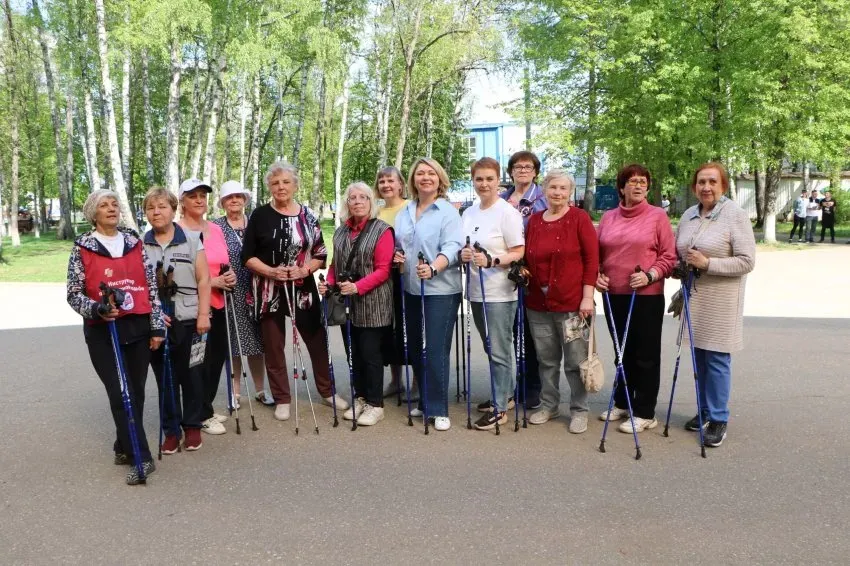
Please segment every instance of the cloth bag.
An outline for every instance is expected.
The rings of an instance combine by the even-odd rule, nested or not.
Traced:
[[[595,321],[591,320],[590,325],[587,359],[580,362],[579,367],[581,378],[587,392],[596,393],[601,390],[605,380],[604,371],[604,367],[596,351],[595,330]]]

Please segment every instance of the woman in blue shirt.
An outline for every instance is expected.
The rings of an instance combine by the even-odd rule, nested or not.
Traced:
[[[397,245],[402,248],[395,253],[394,260],[403,270],[404,299],[406,308],[409,357],[419,380],[420,406],[411,413],[420,417],[423,413],[423,399],[427,402],[427,416],[433,417],[435,430],[449,430],[448,405],[451,342],[462,290],[459,273],[455,268],[458,264],[458,255],[462,245],[462,228],[460,216],[454,206],[445,199],[450,184],[447,174],[438,162],[429,158],[420,158],[412,166],[408,183],[413,199],[396,215],[395,228]],[[421,300],[425,300],[425,317],[427,352],[427,392],[422,390],[422,365]],[[428,262],[420,265],[417,258],[421,251]],[[420,280],[425,280],[424,297],[420,298]]]

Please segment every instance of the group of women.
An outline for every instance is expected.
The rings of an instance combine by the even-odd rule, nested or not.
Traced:
[[[201,431],[222,435],[227,417],[212,411],[223,366],[230,347],[236,376],[241,374],[240,355],[247,356],[258,400],[273,406],[276,420],[289,420],[292,396],[285,352],[287,328],[290,324],[300,363],[300,343],[306,347],[321,400],[361,426],[372,426],[384,419],[384,366],[392,366],[390,393],[402,388],[403,363],[412,366],[411,416],[427,418],[438,431],[449,430],[450,351],[459,307],[468,311],[488,354],[491,399],[478,405],[477,429],[489,430],[507,422],[507,413],[518,401],[535,410],[529,421],[538,426],[561,415],[560,377],[563,370],[570,391],[569,432],[579,434],[588,430],[588,395],[580,374],[580,363],[588,357],[588,329],[593,323],[595,290],[608,294],[605,306],[609,331],[620,339],[629,318],[632,330],[620,356],[629,386],[617,388],[613,407],[599,418],[624,421],[618,429],[632,434],[656,427],[655,409],[659,388],[665,278],[683,271],[700,275],[698,292],[693,288],[689,304],[703,413],[685,424],[690,431],[705,423],[705,444],[718,447],[726,436],[732,353],[742,348],[743,293],[747,273],[753,269],[755,244],[750,222],[743,210],[724,196],[729,186],[726,171],[718,162],[699,166],[691,184],[699,203],[684,213],[675,236],[664,211],[646,201],[652,175],[642,165],[627,165],[616,175],[620,206],[604,214],[596,230],[587,212],[569,205],[576,181],[564,169],[549,170],[539,186],[540,162],[530,151],[512,155],[507,170],[514,184],[502,193],[500,163],[488,157],[475,161],[470,170],[478,200],[462,214],[446,199],[450,179],[438,162],[426,157],[414,161],[407,182],[396,167],[381,168],[373,188],[361,182],[350,184],[342,197],[330,266],[318,216],[297,200],[298,171],[290,165],[274,162],[264,178],[272,199],[245,217],[250,194],[234,181],[223,184],[219,204],[227,215],[207,222],[209,185],[196,179],[183,182],[177,197],[162,188],[151,188],[142,203],[151,228],[142,239],[119,225],[117,194],[95,190],[83,208],[94,229],[77,240],[68,265],[68,301],[86,320],[85,335],[94,368],[107,390],[117,431],[115,464],[134,464],[118,374],[105,323],[115,322],[127,368],[128,388],[140,440],[147,364],[152,364],[159,388],[163,430],[162,453],[201,447]],[[323,301],[345,303],[347,317],[341,328],[352,377],[351,404],[338,394],[331,372]],[[128,291],[124,304],[101,308],[100,282]],[[145,475],[156,470],[146,440],[138,452]],[[166,371],[162,343],[167,333],[171,371]],[[126,482],[139,483],[139,467],[131,467]],[[241,402],[237,379],[228,406]],[[272,396],[263,393],[264,368]],[[524,359],[523,371],[517,372],[517,358]],[[327,278],[314,276],[327,266]]]

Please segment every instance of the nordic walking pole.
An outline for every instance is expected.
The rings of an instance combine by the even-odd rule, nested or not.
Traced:
[[[303,354],[300,343],[300,335],[297,327],[296,320],[294,315],[296,306],[296,296],[295,281],[291,281],[291,291],[292,295],[291,299],[290,308],[293,315],[291,318],[292,323],[293,349],[294,365],[300,361],[301,369],[300,378],[304,381],[311,413],[314,421],[314,429],[317,435],[319,430],[309,385],[307,382],[307,374],[304,362]],[[289,302],[289,295],[287,291],[287,299]],[[297,383],[296,385],[296,394],[297,392]]]
[[[227,338],[227,362],[226,366],[227,382],[228,406],[231,415],[234,415],[236,426],[236,434],[241,435],[241,430],[238,412],[238,408],[235,403],[232,380],[233,380],[233,364],[232,345],[229,321],[228,314],[227,316],[229,300],[228,298],[229,292],[223,292],[225,304],[225,322]],[[231,270],[229,264],[222,264],[220,270],[220,274],[226,273]]]
[[[456,403],[460,403],[461,399],[460,378],[460,351],[462,348],[460,337],[460,322],[459,313],[456,313],[455,336],[455,352],[456,374]],[[463,290],[463,272],[461,266],[461,286]],[[464,307],[461,304],[461,309]]]
[[[617,359],[617,364],[608,410],[599,449],[600,452],[605,453],[605,439],[610,421],[610,415],[614,402],[614,397],[618,382],[618,379],[622,381],[635,443],[636,453],[635,459],[639,460],[642,456],[636,430],[634,426],[634,418],[626,378],[623,359],[623,354],[625,350],[636,293],[636,289],[633,289],[631,297],[621,344],[619,339],[608,292],[602,293],[608,309],[608,315],[612,330],[615,352]],[[640,266],[636,266],[635,273],[642,271]]]
[[[348,344],[348,350],[349,380],[351,394],[352,420],[352,431],[356,431],[357,427],[356,401],[354,385],[353,350],[353,345],[351,335],[350,296],[345,296],[346,329],[346,333]]]
[[[329,374],[332,390],[333,425],[334,428],[338,427],[339,421],[338,421],[336,401],[336,391],[335,376],[331,353],[329,343],[328,318],[328,301],[327,297],[323,297],[322,300],[324,317],[323,318],[325,334],[326,334],[326,348],[328,352]],[[320,273],[319,278],[320,283],[325,284],[325,280],[324,275]]]
[[[680,365],[682,350],[682,345],[685,323],[684,306],[683,308],[683,312],[680,313],[680,326],[677,338],[677,354],[674,367],[670,397],[668,405],[668,409],[664,427],[663,436],[668,437],[669,424],[671,415],[672,407],[677,381]],[[693,275],[689,275],[688,278],[683,285],[689,285]],[[684,289],[682,292],[684,297]]]
[[[421,315],[421,335],[422,348],[421,352],[422,380],[422,395],[421,395],[423,410],[423,415],[425,435],[429,435],[429,427],[427,405],[428,392],[427,381],[427,349],[425,312],[425,279],[420,277],[420,293]],[[422,251],[418,254],[419,265],[428,264]]]
[[[120,341],[116,325],[114,320],[109,320],[107,324],[109,329],[112,347],[115,359],[124,410],[128,421],[128,431],[135,464],[139,479],[139,483],[146,484],[146,478],[141,456],[134,413],[129,391],[123,355],[120,349]],[[102,305],[107,311],[119,304],[123,304],[123,291],[116,289],[110,288],[102,281],[100,287],[102,298]]]
[[[406,391],[408,415],[408,426],[413,426],[411,411],[412,411],[411,396],[411,382],[410,377],[409,354],[407,329],[406,304],[406,298],[403,284],[401,285],[402,321],[404,363],[405,367],[406,385]],[[404,249],[398,249],[397,253],[404,255]],[[403,276],[399,278],[403,280]]]
[[[687,323],[694,377],[698,418],[700,444],[702,457],[706,458],[701,402],[699,394],[699,381],[697,364],[695,356],[695,349],[693,337],[693,333],[690,315],[690,290],[687,286],[683,293],[683,316],[687,317]]]
[[[403,275],[400,269],[396,271],[398,278],[397,284],[401,294],[402,303],[404,303],[404,296]],[[401,407],[402,403],[401,378],[399,373],[397,392],[397,407]],[[394,354],[397,355],[395,350],[396,342],[394,333],[393,338],[393,346]],[[392,365],[391,368],[391,379],[396,379],[392,374]],[[407,389],[407,395],[409,398],[409,386]]]
[[[236,321],[236,308],[232,296],[232,292],[224,292],[230,294],[230,299],[229,303],[231,313],[225,310],[226,318],[231,315],[234,324],[234,328],[241,367],[241,377],[245,387],[247,394],[249,410],[253,431],[259,430],[255,422],[255,418],[252,401],[252,398],[255,392],[250,387],[246,371],[246,367],[248,367],[248,359],[243,353],[240,334],[238,325]]]
[[[470,356],[471,348],[471,335],[470,328],[471,312],[467,312],[466,321],[466,357],[470,359],[470,363],[465,368],[465,393],[467,409],[467,429],[472,429],[471,414],[471,360]],[[466,304],[461,307],[468,310],[472,309],[469,295],[471,267],[467,262],[462,267],[466,276]],[[470,246],[470,239],[467,235],[466,240],[466,247]]]
[[[486,306],[486,297],[484,285],[484,278],[483,269],[479,266],[478,268],[479,280],[482,302],[482,309],[485,334],[485,342],[487,353],[490,373],[490,377],[492,404],[495,420],[495,425],[496,435],[500,435],[500,427],[499,423],[500,415],[496,398],[495,381],[491,343]],[[493,262],[489,253],[480,246],[478,242],[475,242],[474,247],[477,252],[484,253],[488,260],[488,264]]]
[[[522,428],[528,428],[527,399],[527,382],[526,359],[525,334],[525,318],[526,312],[524,302],[524,287],[520,286],[518,291],[519,305],[519,325],[518,338],[520,346],[520,353],[521,373],[523,377],[523,413]]]
[[[174,321],[174,312],[173,297],[176,295],[178,288],[173,279],[175,269],[173,264],[168,267],[163,277],[163,283],[161,300],[165,313]],[[176,413],[177,409],[174,380],[171,362],[169,341],[168,340],[168,327],[165,328],[165,338],[163,343],[164,369],[164,376],[168,376],[166,388],[170,396],[172,411]],[[182,450],[179,441],[177,444],[177,451],[179,454]],[[157,268],[160,268],[162,262],[158,262]]]

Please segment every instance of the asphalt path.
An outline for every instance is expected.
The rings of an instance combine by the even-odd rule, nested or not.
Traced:
[[[701,459],[695,435],[681,427],[695,412],[692,372],[686,352],[675,398],[669,439],[662,436],[663,425],[640,435],[644,458],[636,462],[632,437],[610,428],[606,454],[597,451],[603,423],[593,418],[585,435],[569,435],[566,418],[514,432],[510,426],[500,434],[465,429],[465,405],[451,403],[452,430],[425,436],[420,423],[408,428],[405,408],[389,407],[384,422],[352,432],[347,421],[332,429],[331,408],[316,406],[321,434],[313,434],[304,389],[300,396],[301,433],[294,435],[294,422],[275,422],[268,407],[255,407],[259,432],[250,431],[247,404],[240,413],[243,433],[237,436],[231,420],[226,436],[205,437],[201,451],[165,456],[146,486],[125,486],[125,468],[111,465],[112,424],[103,387],[91,369],[79,326],[0,331],[0,382],[3,404],[0,419],[0,561],[4,564],[377,564],[486,564],[503,563],[554,564],[752,564],[847,563],[850,552],[850,472],[847,416],[850,412],[850,392],[846,356],[850,327],[845,319],[746,318],[746,350],[733,358],[734,377],[728,440]],[[662,385],[658,408],[659,421],[665,416],[675,354],[676,322],[665,319]],[[489,386],[480,340],[473,340],[473,403],[486,398]],[[158,433],[155,382],[150,375],[144,423],[152,448]],[[333,335],[333,350],[340,391],[348,398],[347,369],[338,333]],[[594,418],[607,404],[609,388],[591,398]],[[612,378],[610,341],[604,335],[599,346]]]

